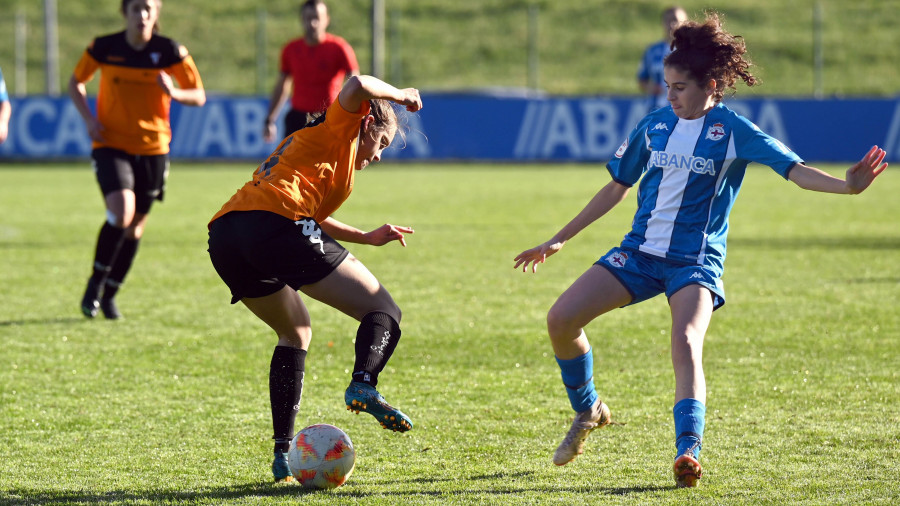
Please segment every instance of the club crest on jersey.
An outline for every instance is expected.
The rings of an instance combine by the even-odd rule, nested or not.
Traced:
[[[621,251],[617,251],[608,255],[605,259],[606,262],[614,267],[620,268],[624,267],[628,259],[627,253]]]
[[[706,139],[717,141],[721,140],[725,135],[724,125],[720,123],[714,123],[708,130],[706,135]]]
[[[624,154],[627,149],[628,145],[628,139],[626,138],[625,140],[615,153],[615,157],[617,158],[621,158]]]
[[[157,52],[153,52],[149,55],[154,65],[158,64],[161,58],[161,53]]]

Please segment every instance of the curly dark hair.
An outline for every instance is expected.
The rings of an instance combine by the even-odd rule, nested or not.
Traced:
[[[735,84],[739,77],[749,86],[760,85],[760,80],[749,72],[749,68],[752,64],[745,55],[747,51],[743,38],[729,33],[722,27],[721,16],[716,12],[707,12],[705,21],[701,23],[690,21],[683,23],[674,32],[674,39],[671,46],[673,50],[664,60],[664,65],[676,67],[685,72],[703,87],[711,79],[715,80],[717,85],[714,95],[717,103],[724,97],[726,88],[730,88],[732,97],[736,91]]]

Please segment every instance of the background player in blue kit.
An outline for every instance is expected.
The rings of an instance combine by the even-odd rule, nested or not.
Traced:
[[[606,167],[613,180],[603,187],[581,212],[548,241],[515,256],[515,267],[535,269],[585,227],[597,220],[625,198],[631,186],[640,181],[637,210],[632,228],[619,246],[606,253],[558,298],[547,316],[548,331],[571,404],[576,413],[572,426],[553,456],[554,464],[565,465],[582,452],[584,440],[592,430],[610,423],[609,410],[594,389],[592,350],[582,327],[608,311],[666,293],[672,314],[671,348],[675,379],[674,415],[677,451],[673,470],[677,486],[695,486],[702,474],[699,457],[705,420],[706,387],[702,366],[702,343],[713,311],[724,304],[723,270],[729,214],[738,193],[748,162],[765,164],[803,189],[838,194],[859,194],[886,168],[885,151],[874,146],[839,179],[808,165],[784,145],[720,103],[726,90],[741,78],[749,87],[759,83],[750,72],[743,39],[725,32],[716,13],[708,13],[704,23],[686,22],[674,32],[674,51],[664,60],[669,106],[651,112],[634,129]]]
[[[664,60],[671,52],[671,46],[674,30],[689,17],[683,7],[673,6],[663,11],[661,20],[665,35],[663,39],[652,44],[645,49],[641,59],[637,75],[638,84],[640,88],[649,98],[649,110],[654,110],[668,105],[664,74]]]

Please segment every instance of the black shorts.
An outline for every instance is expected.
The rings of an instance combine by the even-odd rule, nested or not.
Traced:
[[[316,221],[310,218],[293,221],[277,214],[265,211],[232,211],[213,221],[209,231],[208,251],[214,268],[232,292],[232,305],[245,297],[255,298],[270,295],[288,285],[296,291],[302,286],[320,281],[336,269],[349,253],[344,247],[324,232]]]
[[[104,197],[110,193],[124,189],[132,190],[135,195],[135,212],[142,214],[148,214],[154,200],[162,201],[169,167],[169,159],[167,154],[159,155],[133,155],[117,149],[109,148],[97,148],[92,151],[93,165],[100,188]]]

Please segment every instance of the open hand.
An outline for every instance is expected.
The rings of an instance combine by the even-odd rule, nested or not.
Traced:
[[[527,269],[530,263],[533,273],[536,272],[538,263],[544,263],[548,257],[559,251],[565,243],[551,240],[538,246],[522,252],[514,258],[515,263],[514,268],[518,268],[520,264],[524,273]]]
[[[406,247],[405,237],[404,234],[411,234],[415,231],[410,227],[390,225],[386,224],[364,235],[368,238],[368,244],[376,246],[380,246],[396,240],[400,242],[403,247]]]
[[[854,194],[860,193],[866,189],[872,183],[874,179],[886,169],[888,165],[887,163],[882,163],[886,155],[885,151],[876,145],[871,148],[862,159],[847,170],[845,180],[849,193]]]

